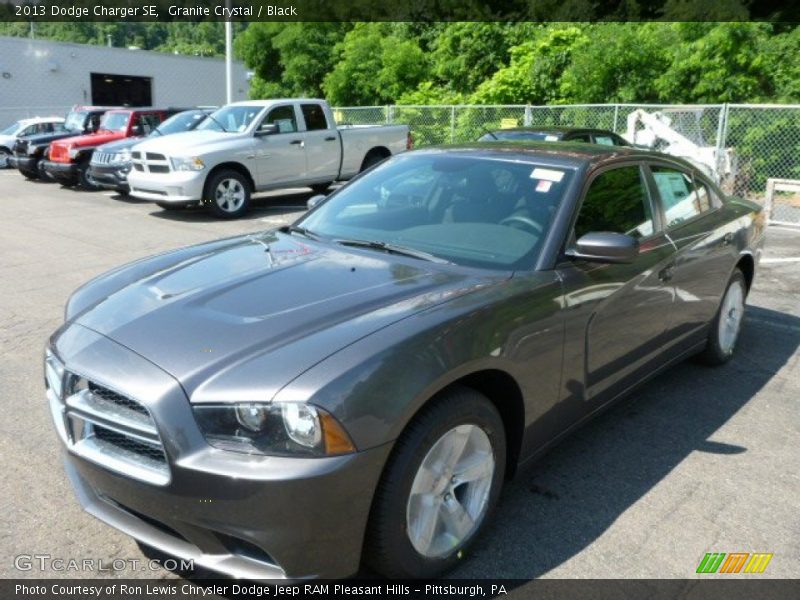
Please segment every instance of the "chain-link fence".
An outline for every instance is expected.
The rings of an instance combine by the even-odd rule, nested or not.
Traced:
[[[335,109],[336,118],[342,123],[361,124],[404,123],[410,125],[417,147],[474,141],[487,131],[524,126],[564,126],[609,129],[635,143],[691,160],[718,181],[726,191],[762,201],[765,193],[767,178],[800,179],[800,105],[678,105],[597,104],[591,105],[540,106],[524,105],[477,106],[473,105],[343,107]],[[782,202],[774,207],[800,205],[800,198],[780,196]],[[787,211],[790,219],[800,224],[800,212],[793,209]]]

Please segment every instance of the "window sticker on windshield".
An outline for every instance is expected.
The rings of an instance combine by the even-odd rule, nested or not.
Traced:
[[[530,176],[532,179],[536,179],[545,180],[552,182],[559,182],[564,178],[564,173],[565,172],[551,169],[539,168],[534,168],[534,169]]]
[[[535,191],[538,192],[545,193],[549,191],[552,185],[551,181],[540,179],[535,187]]]
[[[545,137],[545,141],[558,141],[559,139],[557,136],[553,135],[546,135]]]

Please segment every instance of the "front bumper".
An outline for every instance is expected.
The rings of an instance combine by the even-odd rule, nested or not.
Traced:
[[[42,169],[51,177],[60,183],[67,185],[76,185],[78,182],[78,165],[75,163],[68,163],[56,162],[48,160],[42,160]]]
[[[192,202],[198,202],[202,200],[203,190],[207,173],[206,170],[198,171],[187,171],[164,173],[147,173],[134,170],[128,174],[128,181],[131,195],[138,198],[163,203],[169,203],[184,204]]]
[[[129,192],[128,175],[130,168],[130,164],[111,167],[112,166],[101,166],[90,164],[89,173],[89,178],[98,186],[107,189],[123,192]]]
[[[66,469],[82,507],[94,516],[142,542],[174,556],[195,560],[195,565],[236,577],[263,579],[339,578],[354,574],[359,568],[362,543],[374,491],[390,449],[390,444],[354,454],[320,459],[250,456],[209,447],[197,427],[192,410],[177,381],[151,363],[105,337],[73,323],[54,336],[53,347],[68,371],[77,373],[91,381],[101,381],[114,372],[114,390],[145,405],[158,428],[169,466],[169,477],[160,485],[140,481],[86,458],[75,443],[69,415],[49,391],[51,410],[66,450]]]

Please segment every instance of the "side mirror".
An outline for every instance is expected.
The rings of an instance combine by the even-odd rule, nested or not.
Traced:
[[[590,232],[578,239],[574,250],[567,252],[570,257],[591,261],[611,263],[629,263],[634,261],[639,253],[639,243],[637,239],[628,235],[611,232]]]
[[[307,205],[307,209],[310,210],[314,208],[322,202],[327,198],[327,196],[320,194],[308,198]]]
[[[262,137],[275,134],[279,132],[277,124],[272,123],[268,124],[262,124],[255,132],[255,137]]]

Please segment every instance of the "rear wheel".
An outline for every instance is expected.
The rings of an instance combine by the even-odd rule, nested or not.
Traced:
[[[244,214],[249,208],[251,192],[249,182],[239,172],[232,170],[223,170],[214,175],[208,183],[204,202],[214,215],[220,218],[235,218]]]
[[[326,193],[329,189],[332,182],[325,182],[327,183],[315,184],[309,186],[314,192],[318,194],[322,194]]]
[[[384,153],[379,151],[371,150],[365,157],[362,163],[361,170],[362,171],[366,170],[379,163],[383,161],[388,156]]]
[[[404,578],[433,577],[454,566],[481,530],[498,499],[505,471],[506,447],[503,423],[495,407],[485,396],[469,388],[457,388],[436,400],[415,418],[400,437],[390,458],[373,502],[364,557],[369,566],[385,576]]]
[[[733,355],[740,331],[745,309],[746,287],[744,276],[740,270],[736,269],[731,277],[717,313],[711,324],[705,349],[698,355],[702,362],[711,365],[721,365],[728,361]]]

